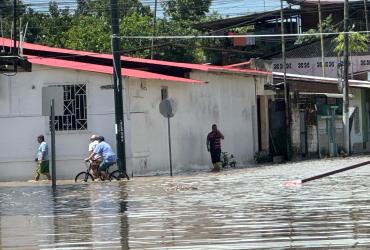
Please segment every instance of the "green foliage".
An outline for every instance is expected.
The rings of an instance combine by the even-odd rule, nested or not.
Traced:
[[[120,31],[122,36],[152,36],[152,18],[148,16],[141,16],[137,13],[127,16],[121,20],[120,25]],[[151,44],[151,40],[131,39],[122,39],[121,45],[124,51],[128,51],[131,56],[143,57],[147,57],[151,54],[149,48]],[[139,49],[143,47],[147,49]]]
[[[209,11],[210,6],[213,0],[169,0],[163,2],[163,7],[166,15],[172,19],[178,21],[190,20],[194,22],[194,21],[198,21],[206,15]]]
[[[2,18],[13,17],[13,7],[14,1],[12,0],[0,0],[0,15]],[[19,0],[17,4],[17,8],[18,12],[17,13],[18,15],[22,15],[25,11],[25,7],[22,1],[20,0]]]
[[[162,45],[156,49],[156,58],[159,59],[173,61],[179,61],[188,62],[199,63],[204,61],[204,54],[202,50],[198,48],[200,44],[199,40],[195,39],[176,39],[170,40],[167,39],[163,40],[156,40],[156,44]],[[157,26],[160,31],[160,34],[164,36],[178,35],[182,35],[195,36],[200,35],[200,32],[192,28],[191,22],[187,21],[178,21],[163,19],[158,22]]]
[[[330,15],[322,21],[322,29],[323,33],[327,33],[334,32],[335,30],[332,19],[332,15]],[[297,40],[295,42],[296,45],[298,45],[306,43],[311,42],[321,37],[318,35],[313,35],[311,36],[299,36]],[[303,34],[315,34],[320,33],[320,24],[317,24],[317,28],[315,29],[310,29],[306,32]]]
[[[366,35],[355,32],[356,33],[350,33],[349,36],[349,49],[350,53],[368,52],[368,39]],[[344,35],[345,34],[341,33],[334,39],[334,43],[337,45],[334,50],[340,57],[343,53],[344,49]]]
[[[103,19],[92,16],[80,16],[75,18],[73,24],[69,30],[65,34],[66,39],[65,43],[66,47],[77,50],[98,52],[101,53],[107,53],[111,51],[110,40],[111,42],[110,33],[110,28],[107,22]]]
[[[110,18],[111,4],[111,0],[90,0],[82,1],[84,0],[79,0],[77,8],[77,14],[88,15],[92,15],[98,17],[103,17],[109,20]],[[143,16],[146,15],[150,15],[150,8],[145,6],[138,0],[118,0],[118,7],[119,13],[121,17],[128,16],[132,15],[132,14],[136,13]]]
[[[27,36],[26,41],[31,42],[39,43],[50,46],[57,47],[65,47],[67,38],[66,33],[69,29],[71,27],[73,18],[69,10],[70,9],[66,9],[60,10],[55,2],[51,1],[49,5],[49,14],[44,14],[36,12],[30,9],[23,15],[23,23],[28,22],[29,30],[27,32]]]

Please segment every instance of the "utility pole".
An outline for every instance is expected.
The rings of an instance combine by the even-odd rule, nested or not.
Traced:
[[[343,109],[343,123],[344,137],[343,135],[344,143],[343,141],[345,152],[349,155],[350,153],[350,142],[349,119],[349,92],[348,94],[349,88],[348,80],[349,52],[349,45],[348,22],[348,0],[344,0],[344,42],[343,63],[344,67],[343,74]]]
[[[113,85],[114,91],[115,113],[115,123],[116,137],[117,149],[118,165],[118,169],[122,172],[127,176],[126,169],[125,143],[124,126],[123,98],[122,89],[121,61],[120,48],[119,22],[118,5],[116,0],[111,0],[111,16],[112,36],[111,40],[112,44],[113,68]]]
[[[17,0],[14,0],[13,5],[13,35],[14,40],[13,41],[14,45],[13,43],[13,55],[17,55],[17,40],[16,42],[17,36],[16,30],[17,24]]]
[[[321,52],[322,70],[322,75],[324,78],[326,74],[325,72],[326,68],[325,67],[324,47],[324,40],[323,36],[322,21],[321,5],[321,1],[319,0],[318,3],[319,26],[320,33],[321,47]]]
[[[291,143],[290,134],[291,133],[290,128],[290,105],[289,98],[290,100],[289,93],[289,86],[286,80],[286,56],[285,39],[284,34],[285,36],[284,25],[284,21],[283,4],[283,0],[280,0],[281,6],[280,12],[281,22],[281,36],[282,50],[283,70],[284,93],[285,109],[285,114],[286,134],[287,158],[289,161],[291,157],[290,152],[290,147]]]
[[[157,11],[157,0],[155,0],[154,10],[153,19],[153,26],[152,33],[151,50],[151,59],[154,59],[154,37],[156,33],[156,21],[157,17],[156,19]]]
[[[366,31],[369,31],[368,20],[367,5],[367,0],[364,0],[364,7],[365,19],[366,27]],[[367,36],[369,35],[368,33]]]

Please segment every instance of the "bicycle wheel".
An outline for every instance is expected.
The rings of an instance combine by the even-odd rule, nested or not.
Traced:
[[[122,178],[121,174],[119,170],[114,170],[113,172],[109,174],[109,178],[110,180],[114,180],[118,181],[122,179],[123,177]]]
[[[75,182],[89,182],[94,181],[94,177],[89,173],[84,171],[79,173],[78,173],[75,178]]]

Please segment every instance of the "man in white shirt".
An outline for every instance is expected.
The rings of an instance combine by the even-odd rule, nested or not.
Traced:
[[[101,162],[101,156],[99,155],[95,155],[95,157],[91,159],[91,165],[94,177],[96,178],[98,177],[97,173],[97,169],[99,166]],[[95,148],[99,143],[99,136],[95,135],[92,135],[90,138],[90,142],[88,148],[88,156],[90,156],[93,152]]]
[[[91,154],[96,146],[99,142],[98,141],[98,136],[96,135],[92,135],[90,138],[90,142],[88,148],[88,155],[92,155]]]

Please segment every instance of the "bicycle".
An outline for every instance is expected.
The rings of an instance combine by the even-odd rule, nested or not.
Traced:
[[[108,173],[107,177],[108,176],[110,180],[115,179],[113,180],[118,180],[125,179],[130,180],[130,179],[127,173],[123,171],[122,171],[119,169],[116,170],[111,173]],[[119,162],[119,159],[118,160]]]
[[[221,160],[222,168],[229,168],[227,167],[235,168],[237,164],[237,162],[234,157],[233,154],[230,154],[226,152],[222,152],[221,155]]]
[[[75,182],[79,182],[77,181],[84,182],[95,181],[96,177],[92,174],[94,172],[93,167],[92,161],[90,160],[86,161],[85,160],[86,170],[81,172],[77,174],[75,178]],[[116,170],[111,173],[109,172],[109,168],[115,164],[110,165],[105,171],[106,177],[107,175],[107,180],[111,181],[112,177],[116,179],[118,178],[118,174],[116,172],[119,170]],[[106,180],[103,177],[99,171],[97,174],[99,179],[102,181]],[[98,169],[94,170],[97,171],[97,170]]]

